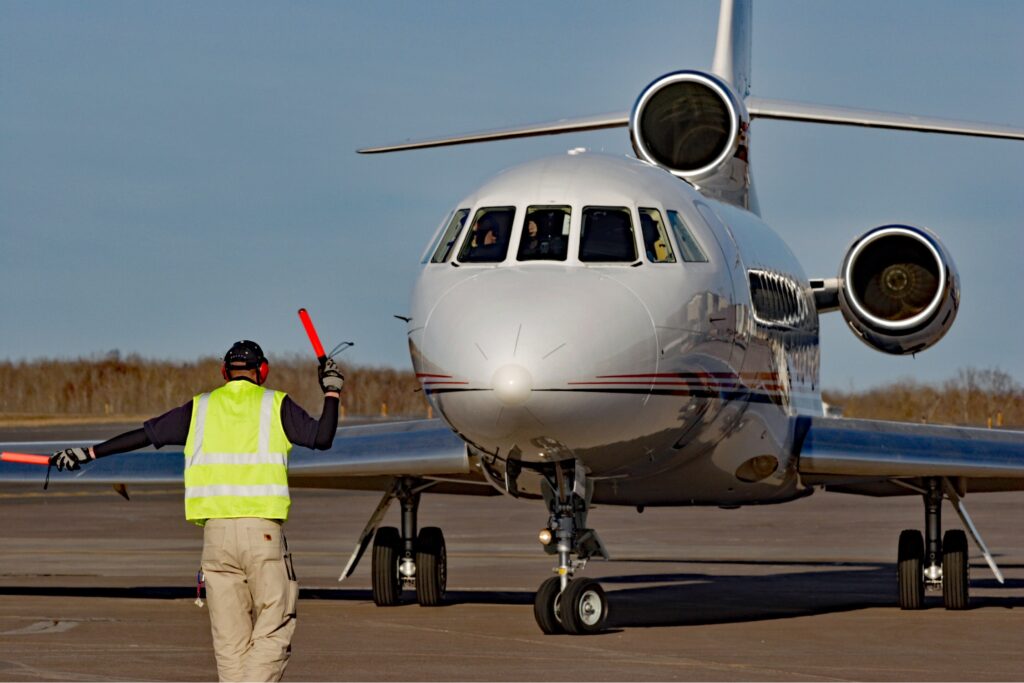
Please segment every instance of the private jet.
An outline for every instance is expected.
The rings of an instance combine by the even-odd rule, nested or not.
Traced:
[[[606,155],[579,148],[509,168],[453,204],[423,254],[406,324],[412,365],[437,420],[343,428],[328,454],[294,450],[290,462],[290,486],[384,490],[340,578],[348,577],[371,547],[372,594],[378,606],[396,605],[410,587],[421,605],[441,604],[447,584],[446,543],[440,527],[419,527],[418,508],[422,494],[505,495],[537,503],[542,549],[554,558],[554,573],[537,589],[533,615],[544,634],[600,632],[608,619],[608,599],[599,582],[582,576],[588,561],[611,555],[587,517],[592,505],[738,507],[785,503],[822,489],[869,496],[918,495],[924,506],[924,528],[903,530],[898,539],[898,607],[919,610],[926,589],[940,590],[947,609],[962,610],[969,605],[968,537],[972,538],[1000,582],[1003,577],[965,507],[966,494],[1024,489],[1024,432],[826,417],[820,387],[819,316],[836,312],[866,345],[891,355],[922,353],[949,332],[960,306],[960,279],[952,255],[934,231],[907,223],[875,226],[854,237],[835,276],[809,277],[781,237],[761,219],[749,161],[753,120],[773,119],[1022,140],[1024,129],[759,98],[750,95],[751,2],[722,0],[716,46],[711,70],[682,70],[658,76],[641,89],[630,111],[360,149],[371,154],[612,128],[627,128],[636,157]],[[55,478],[113,482],[180,481],[184,457],[179,453],[114,456]],[[30,466],[6,464],[0,480],[37,480]],[[942,530],[942,501],[949,500],[964,528]],[[381,525],[392,502],[401,505],[400,526]]]

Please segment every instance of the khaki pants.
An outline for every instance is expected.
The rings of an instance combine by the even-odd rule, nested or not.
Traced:
[[[281,679],[290,655],[290,644],[295,627],[298,587],[285,546],[281,524],[275,521],[255,518],[211,519],[205,524],[202,560],[213,640],[220,681],[277,681]]]

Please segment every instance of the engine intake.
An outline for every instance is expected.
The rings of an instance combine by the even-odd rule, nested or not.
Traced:
[[[716,174],[734,158],[741,157],[745,165],[746,149],[745,136],[750,119],[742,102],[725,82],[713,75],[695,71],[679,71],[661,76],[645,88],[634,105],[630,118],[630,133],[634,149],[639,158],[667,169],[676,176],[692,181],[705,179]]]
[[[854,333],[870,346],[887,353],[899,355],[917,353],[938,342],[953,324],[959,305],[959,278],[952,259],[939,239],[927,229],[903,225],[887,225],[875,228],[862,235],[848,250],[840,272],[839,304],[844,317]]]

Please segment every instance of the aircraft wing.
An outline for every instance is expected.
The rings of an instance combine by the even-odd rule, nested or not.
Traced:
[[[768,98],[748,97],[745,102],[751,118],[773,119],[825,124],[858,126],[984,137],[1024,140],[1024,128],[969,121],[919,116],[835,106],[810,104]],[[581,132],[629,126],[630,113],[621,112],[574,118],[565,118],[555,121],[413,140],[361,148],[356,151],[361,154],[374,154],[539,136]]]
[[[926,477],[944,477],[955,483],[962,492],[985,492],[1024,489],[1024,432],[856,419],[802,416],[797,418],[795,444],[799,459],[799,471],[805,483],[824,486],[829,490],[878,496],[922,493],[921,480]]]
[[[852,108],[810,104],[781,100],[751,97],[745,101],[751,118],[760,118],[843,125],[848,125],[997,138],[1024,140],[1024,128],[976,122],[917,116]]]
[[[549,122],[523,125],[500,129],[494,129],[455,135],[414,140],[408,140],[396,143],[362,148],[356,151],[361,154],[372,154],[428,148],[529,137],[580,132],[628,126],[629,120],[629,113],[614,113],[574,118],[567,118]]]
[[[498,494],[471,464],[466,444],[439,420],[416,420],[340,428],[329,451],[315,451],[299,447],[294,448],[289,459],[289,483],[294,488],[326,488],[368,490],[385,490],[395,476],[407,475],[435,481],[432,492],[492,495]],[[182,450],[163,449],[159,451],[141,451],[105,457],[74,472],[51,471],[51,482],[76,482],[106,484],[182,484],[184,457]],[[43,483],[45,467],[0,461],[0,482]],[[49,453],[59,448],[91,445],[91,442],[13,442],[0,444],[0,449],[9,452]]]

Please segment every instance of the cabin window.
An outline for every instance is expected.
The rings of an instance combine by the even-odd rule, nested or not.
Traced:
[[[547,260],[554,261],[566,261],[568,247],[571,209],[567,206],[532,206],[527,209],[517,255],[519,261]]]
[[[456,241],[465,223],[469,212],[468,208],[458,209],[453,215],[451,219],[443,233],[430,261],[432,263],[446,263],[450,258]]]
[[[670,241],[667,235],[667,229],[660,212],[656,209],[650,208],[639,208],[639,214],[641,229],[648,261],[654,263],[675,263],[676,261]]]
[[[469,263],[499,263],[505,260],[515,213],[515,207],[491,207],[479,209],[476,213],[471,226],[465,237],[458,257],[460,262]]]
[[[587,207],[583,208],[579,260],[585,262],[633,262],[637,260],[636,248],[630,212],[626,207]]]
[[[700,246],[696,241],[691,232],[682,219],[678,212],[669,210],[667,213],[681,253],[682,260],[686,262],[708,262],[708,258]]]

